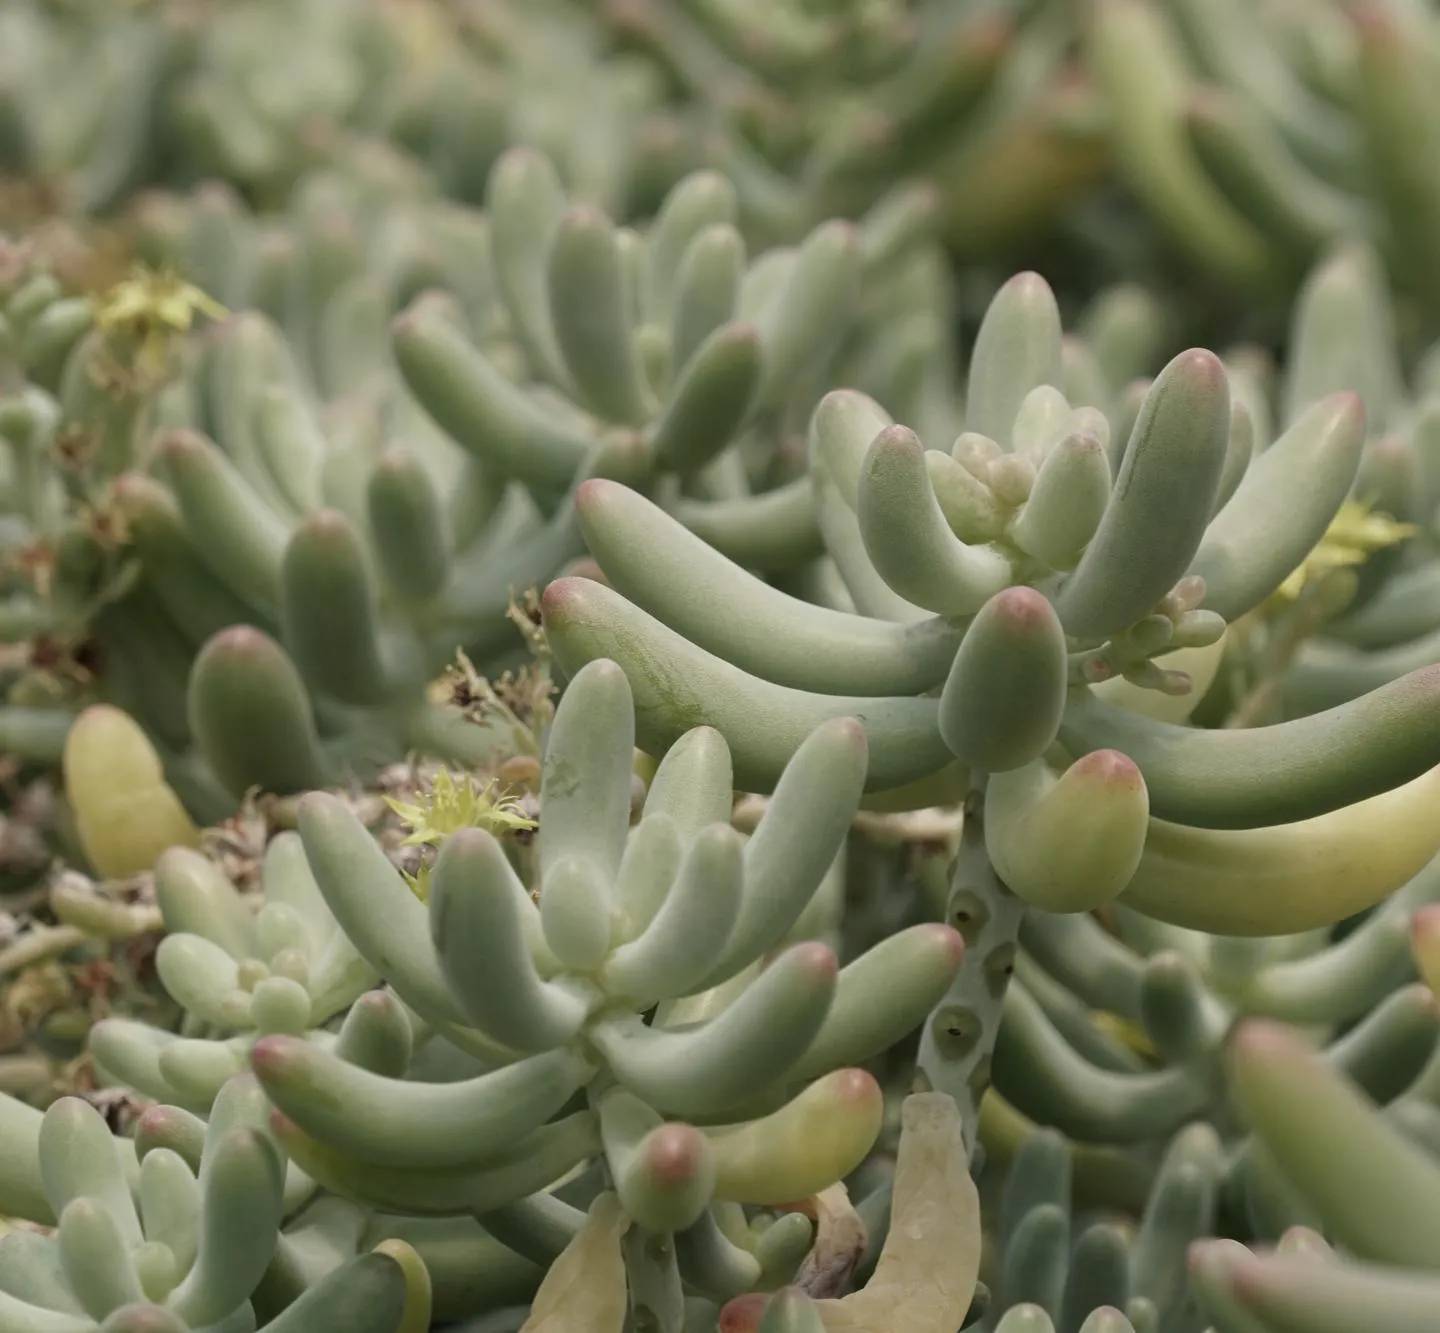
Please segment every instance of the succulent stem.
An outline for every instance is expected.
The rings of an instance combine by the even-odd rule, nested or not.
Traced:
[[[992,1056],[1001,1021],[1005,996],[1013,969],[1025,905],[999,878],[986,850],[983,825],[984,779],[977,779],[966,801],[960,846],[951,879],[945,919],[965,937],[965,955],[950,989],[931,1014],[920,1039],[919,1062],[922,1079],[931,1089],[948,1093],[961,1108],[963,1130],[973,1158],[978,1144],[979,1104],[990,1083]]]
[[[634,1223],[621,1241],[630,1293],[631,1315],[629,1326],[635,1333],[683,1333],[685,1309],[684,1294],[677,1265],[676,1248],[673,1235],[651,1231]]]

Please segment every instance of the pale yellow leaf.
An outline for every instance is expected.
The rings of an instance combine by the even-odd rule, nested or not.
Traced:
[[[585,1223],[553,1263],[540,1284],[520,1333],[622,1333],[628,1308],[628,1287],[620,1242],[629,1224],[621,1209],[617,1195],[609,1192],[599,1195],[591,1205]]]

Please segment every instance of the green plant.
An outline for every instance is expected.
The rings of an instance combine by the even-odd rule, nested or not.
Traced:
[[[632,828],[633,712],[628,683],[613,663],[595,663],[571,681],[545,738],[535,840],[517,842],[513,816],[486,827],[488,804],[444,801],[446,791],[394,803],[420,846],[420,871],[405,876],[345,800],[317,792],[298,804],[299,832],[280,832],[265,847],[262,898],[241,898],[219,867],[189,848],[167,851],[156,870],[156,895],[169,931],[156,957],[162,982],[189,1016],[179,1035],[119,1017],[95,1025],[89,1049],[101,1073],[162,1104],[165,1123],[193,1135],[252,1068],[277,1113],[273,1130],[300,1177],[371,1215],[479,1220],[510,1251],[548,1262],[580,1224],[579,1206],[546,1190],[577,1167],[612,1183],[637,1234],[626,1255],[637,1304],[657,1302],[666,1325],[682,1276],[692,1294],[721,1301],[793,1270],[810,1243],[811,1225],[798,1213],[753,1229],[746,1213],[812,1197],[859,1167],[881,1129],[881,1088],[858,1064],[886,1052],[934,1002],[959,966],[960,937],[945,925],[917,924],[840,969],[827,946],[807,941],[805,921],[830,890],[863,780],[867,756],[859,723],[842,718],[819,729],[793,760],[750,838],[732,829],[730,755],[714,731],[692,731],[659,763]],[[517,871],[529,866],[540,888],[538,907]]]
[[[679,730],[703,719],[727,737],[741,784],[764,790],[808,729],[832,715],[861,715],[870,741],[867,789],[899,804],[926,804],[968,791],[967,821],[945,917],[967,933],[968,957],[921,1046],[925,1075],[973,1108],[986,1085],[1020,925],[1028,909],[1072,914],[1116,901],[1174,926],[1261,936],[1325,926],[1372,905],[1413,877],[1440,848],[1424,814],[1437,781],[1432,672],[1421,671],[1330,712],[1264,728],[1206,730],[1144,717],[1100,700],[1090,686],[1117,676],[1166,696],[1191,692],[1191,678],[1154,659],[1219,641],[1229,623],[1262,605],[1307,557],[1353,489],[1367,438],[1360,398],[1342,390],[1308,402],[1276,440],[1256,440],[1257,417],[1214,354],[1193,348],[1175,357],[1146,389],[1131,422],[1066,399],[1059,314],[1047,285],[1033,273],[1012,279],[990,305],[970,362],[964,431],[950,452],[928,448],[861,394],[835,390],[817,406],[810,428],[810,468],[828,551],[849,596],[850,610],[808,605],[758,581],[698,542],[641,497],[611,481],[586,482],[576,500],[588,543],[609,586],[576,577],[553,582],[543,596],[548,646],[564,672],[602,655],[620,661],[633,681],[641,746],[664,748]],[[1283,515],[1272,512],[1278,490],[1292,497]]]
[[[257,1327],[254,1303],[274,1260],[286,1206],[285,1162],[263,1128],[264,1100],[239,1084],[213,1115],[189,1154],[152,1144],[144,1151],[114,1137],[99,1112],[78,1098],[62,1098],[42,1115],[33,1111],[8,1127],[12,1141],[32,1139],[34,1156],[6,1181],[6,1206],[55,1224],[52,1232],[16,1227],[0,1238],[0,1318],[19,1333],[61,1333],[211,1330],[222,1333]],[[351,1329],[398,1333],[428,1319],[429,1283],[415,1253],[392,1245],[389,1252],[358,1256],[337,1266],[263,1325],[269,1331]],[[23,1107],[5,1113],[14,1122]]]
[[[1436,43],[1434,17],[1425,7],[1384,0],[1356,4],[1256,5],[1188,0],[1157,7],[1138,0],[1103,0],[1089,9],[1084,57],[1106,109],[1115,166],[1148,213],[1188,259],[1238,286],[1287,300],[1309,266],[1337,241],[1356,240],[1379,246],[1433,335],[1437,272],[1432,220],[1440,195],[1427,144],[1438,119],[1429,75]]]
[[[1241,1111],[1313,1226],[1296,1223],[1273,1249],[1255,1252],[1225,1241],[1203,1242],[1192,1251],[1191,1268],[1196,1294],[1218,1326],[1240,1323],[1307,1330],[1342,1330],[1371,1326],[1378,1320],[1397,1330],[1420,1329],[1432,1318],[1437,1291],[1433,1217],[1440,1195],[1440,1176],[1433,1156],[1388,1123],[1355,1085],[1314,1057],[1299,1035],[1276,1024],[1257,1022],[1240,1027],[1231,1042],[1231,1060]]]

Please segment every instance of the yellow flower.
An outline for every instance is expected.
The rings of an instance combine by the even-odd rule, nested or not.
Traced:
[[[1276,596],[1287,601],[1294,601],[1306,586],[1332,570],[1362,564],[1378,551],[1406,540],[1417,531],[1414,525],[1397,521],[1385,514],[1373,512],[1371,504],[1347,499],[1341,506],[1326,532],[1306,559],[1277,590]]]
[[[96,300],[94,313],[97,325],[106,332],[128,327],[148,331],[152,329],[166,328],[180,332],[189,331],[197,314],[219,319],[227,313],[226,308],[202,291],[175,275],[137,266],[129,277],[117,283]]]
[[[433,779],[430,790],[411,804],[387,797],[385,802],[409,831],[402,846],[439,846],[449,835],[466,828],[481,828],[496,835],[537,828],[537,821],[525,815],[519,799],[511,796],[493,778],[481,785],[469,773],[458,778],[443,768]],[[429,867],[422,867],[416,875],[406,875],[407,882],[422,900],[428,899]]]
[[[104,333],[131,332],[139,339],[135,357],[137,368],[157,374],[163,365],[170,335],[188,333],[197,316],[221,319],[228,313],[225,307],[201,290],[173,274],[137,265],[129,277],[120,281],[92,301],[96,326]]]

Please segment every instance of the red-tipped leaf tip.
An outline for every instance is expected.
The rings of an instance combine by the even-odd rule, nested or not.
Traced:
[[[1047,280],[1039,273],[1033,270],[1026,270],[1012,276],[1000,287],[1000,293],[1013,297],[1020,297],[1028,301],[1040,300],[1053,301],[1053,292]]]
[[[1306,1053],[1306,1049],[1287,1026],[1277,1021],[1268,1019],[1252,1019],[1241,1022],[1235,1029],[1229,1042],[1231,1057],[1247,1063],[1254,1061],[1269,1061],[1277,1058],[1288,1059]]]
[[[396,444],[384,449],[377,461],[375,467],[376,474],[394,475],[407,473],[413,470],[416,464],[415,458],[405,446]]]
[[[541,596],[541,608],[543,617],[548,621],[552,618],[560,619],[582,606],[588,589],[592,586],[589,580],[573,576],[557,579],[548,584]]]
[[[1176,355],[1160,374],[1163,378],[1170,379],[1182,377],[1195,388],[1218,389],[1227,383],[1226,371],[1220,358],[1210,350],[1201,348],[1190,348]]]
[[[390,992],[382,990],[371,990],[362,994],[355,1002],[351,1009],[360,1008],[374,1013],[378,1015],[387,1015],[398,1010],[398,1001]]]
[[[166,464],[180,463],[202,456],[206,449],[207,441],[196,432],[185,428],[175,428],[165,433],[158,445],[158,450]]]
[[[282,1073],[294,1065],[296,1056],[301,1054],[305,1043],[299,1039],[281,1035],[271,1035],[263,1038],[254,1045],[251,1055],[251,1066],[259,1076]]]
[[[1158,979],[1165,980],[1178,978],[1182,980],[1190,975],[1190,969],[1184,957],[1176,951],[1168,950],[1153,955],[1146,961],[1143,971],[1144,980]]]
[[[1097,435],[1089,431],[1076,431],[1067,436],[1062,442],[1062,447],[1067,450],[1070,454],[1095,457],[1108,457],[1108,451]]]
[[[1022,585],[1009,588],[995,594],[979,614],[986,619],[1017,632],[1049,631],[1057,621],[1056,614],[1049,600],[1034,588]]]
[[[1417,910],[1412,917],[1410,925],[1412,937],[1415,941],[1423,943],[1440,943],[1440,903],[1432,903]]]
[[[575,492],[574,500],[577,511],[583,516],[597,508],[603,506],[608,499],[616,498],[627,489],[622,484],[607,478],[590,478],[580,483]]]
[[[883,428],[877,435],[871,446],[872,458],[878,460],[884,457],[903,455],[908,459],[923,458],[924,448],[919,438],[911,428],[898,424],[893,424]]]
[[[567,209],[561,218],[561,231],[592,230],[609,230],[613,228],[613,224],[603,211],[593,205],[579,204]]]
[[[136,1132],[137,1142],[142,1138],[159,1138],[168,1137],[171,1131],[178,1127],[179,1122],[173,1108],[162,1106],[152,1106],[144,1111],[136,1122]]]
[[[1385,5],[1374,0],[1351,0],[1344,6],[1349,19],[1362,43],[1374,50],[1398,42],[1400,34],[1399,26],[1394,20]]]
[[[732,1299],[721,1308],[718,1318],[719,1333],[752,1333],[758,1326],[765,1312],[770,1297],[764,1293],[748,1293]]]
[[[830,1090],[836,1103],[867,1110],[878,1100],[883,1098],[883,1093],[876,1079],[866,1070],[854,1067],[837,1070],[829,1076]]]
[[[340,511],[331,507],[314,511],[304,519],[295,536],[328,540],[347,537],[352,533],[352,526],[349,519]]]
[[[159,488],[153,480],[143,474],[131,471],[122,474],[112,483],[111,496],[127,513],[133,513],[156,502],[158,496]]]
[[[1187,1271],[1192,1277],[1198,1276],[1211,1257],[1217,1252],[1216,1247],[1220,1243],[1212,1239],[1193,1240],[1188,1246],[1186,1252],[1186,1265]]]
[[[859,231],[855,224],[843,219],[831,219],[817,228],[815,234],[824,236],[828,238],[832,237],[846,248],[858,246]]]
[[[1405,994],[1417,1013],[1422,1013],[1433,1019],[1440,1014],[1440,1000],[1426,984],[1418,982],[1406,988]]]
[[[644,1160],[655,1178],[668,1184],[681,1185],[693,1178],[704,1156],[706,1141],[700,1131],[689,1125],[681,1123],[671,1123],[660,1126],[647,1136],[644,1145]]]
[[[1273,1285],[1266,1265],[1252,1251],[1242,1255],[1234,1256],[1224,1273],[1224,1280],[1231,1293],[1242,1303],[1264,1294]]]
[[[958,968],[963,959],[965,947],[963,936],[947,923],[933,922],[921,925],[915,928],[917,937],[933,947],[949,964],[952,968]]]
[[[815,941],[796,944],[788,954],[796,967],[819,979],[833,979],[838,971],[838,961],[834,952],[827,946]]]
[[[545,161],[536,150],[527,146],[522,145],[509,148],[500,156],[494,169],[495,173],[508,175],[521,170],[528,170],[537,165],[546,165]]]
[[[1118,750],[1106,749],[1091,752],[1083,756],[1072,765],[1071,771],[1092,780],[1101,785],[1120,788],[1143,789],[1145,785],[1141,772],[1136,764],[1127,756]]]
[[[273,656],[284,652],[273,638],[257,627],[246,625],[232,625],[214,634],[201,651],[200,657],[211,657],[221,655],[228,657],[250,657]]]
[[[759,345],[761,338],[760,331],[756,325],[746,322],[736,322],[723,326],[716,335],[717,340],[726,343],[752,345]]]
[[[868,753],[868,735],[863,724],[858,718],[846,716],[834,719],[824,725],[831,729],[836,735],[842,737],[851,748],[862,753]]]
[[[1353,417],[1362,422],[1366,415],[1364,401],[1359,392],[1352,389],[1334,391],[1326,400],[1333,408],[1336,413]]]

